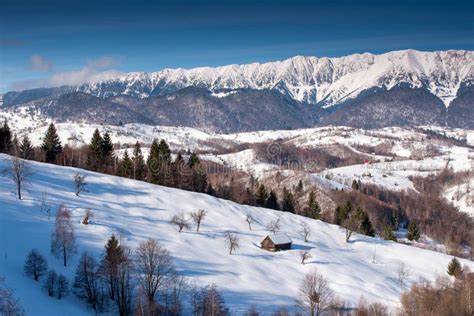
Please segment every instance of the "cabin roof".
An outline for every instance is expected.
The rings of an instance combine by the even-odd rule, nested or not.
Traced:
[[[278,245],[292,243],[292,240],[284,233],[280,233],[280,234],[270,235],[266,236],[276,245]]]

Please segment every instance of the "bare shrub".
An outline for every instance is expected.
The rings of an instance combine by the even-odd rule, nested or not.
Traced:
[[[179,232],[182,232],[183,229],[189,229],[190,227],[188,220],[185,217],[184,213],[180,213],[179,215],[174,215],[170,221],[170,223],[175,225],[178,226],[179,230]]]
[[[239,239],[238,236],[235,235],[230,232],[226,232],[225,235],[225,241],[226,245],[229,250],[229,254],[232,254],[232,252],[240,247],[239,243]]]
[[[85,211],[85,213],[82,220],[82,224],[87,225],[89,224],[91,219],[93,216],[93,211],[92,213],[91,209],[87,208]]]
[[[78,172],[77,172],[74,177],[75,189],[75,195],[79,197],[80,193],[85,191],[85,188],[87,184],[85,181],[86,175],[82,175]]]
[[[312,258],[311,253],[310,255],[309,251],[300,251],[301,264],[303,264],[304,266],[306,260]]]

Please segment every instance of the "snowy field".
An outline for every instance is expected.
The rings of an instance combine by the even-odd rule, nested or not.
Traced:
[[[394,308],[398,307],[400,294],[420,278],[432,280],[439,274],[444,274],[451,257],[443,254],[366,236],[354,235],[350,244],[344,241],[344,231],[337,226],[287,213],[242,205],[209,196],[76,169],[28,161],[33,174],[24,192],[24,200],[17,200],[12,180],[0,177],[0,274],[6,276],[7,285],[15,289],[28,315],[90,315],[94,314],[72,295],[60,301],[48,297],[39,284],[23,274],[23,262],[29,250],[36,247],[47,259],[50,267],[67,276],[71,282],[81,252],[87,250],[99,257],[108,238],[116,233],[126,245],[134,247],[147,238],[155,238],[170,251],[178,270],[192,282],[202,285],[214,282],[223,293],[225,301],[234,315],[240,315],[251,305],[256,305],[261,312],[272,312],[279,304],[293,309],[298,287],[305,273],[316,268],[328,278],[331,287],[339,297],[354,306],[362,295],[368,302],[380,302]],[[62,267],[62,261],[50,255],[50,238],[57,206],[63,204],[72,210],[77,240],[77,252],[68,267]],[[282,232],[287,233],[294,242],[292,250],[272,253],[259,249],[258,244],[269,232],[264,228],[269,221],[280,218]],[[176,227],[169,224],[170,217],[181,212],[187,213],[204,208],[208,213],[198,234],[193,230],[179,233]],[[73,176],[78,171],[87,175],[88,191],[76,198],[73,191]],[[240,248],[230,256],[224,244],[224,233],[233,231],[240,238]],[[399,285],[397,271],[402,263],[409,268],[410,274],[406,286]],[[300,222],[306,222],[313,230],[309,242],[304,242],[299,233]],[[87,207],[95,213],[92,223],[86,226],[79,223]],[[53,210],[52,218],[40,211],[42,195]],[[307,265],[301,265],[299,255],[300,250],[308,250],[312,256]],[[245,218],[249,212],[257,220],[250,232]],[[7,167],[10,162],[8,155],[0,155],[0,169]],[[474,262],[460,261],[474,269]]]

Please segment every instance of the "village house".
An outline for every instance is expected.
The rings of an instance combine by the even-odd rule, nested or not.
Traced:
[[[292,241],[286,234],[282,233],[278,234],[272,235],[267,235],[262,241],[260,244],[263,249],[274,252],[282,250],[286,250],[291,249]]]

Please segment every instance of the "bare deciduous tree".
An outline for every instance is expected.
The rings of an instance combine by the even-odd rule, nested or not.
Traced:
[[[103,307],[106,295],[101,283],[98,265],[94,258],[86,252],[84,252],[79,261],[75,274],[73,289],[74,294],[79,298],[85,301],[87,305],[91,307],[95,311],[100,312]]]
[[[226,245],[229,250],[229,254],[232,254],[232,252],[240,247],[239,242],[239,238],[235,235],[230,232],[226,232],[225,237],[225,241]]]
[[[24,266],[24,270],[26,274],[27,275],[31,277],[36,281],[42,276],[45,275],[48,269],[48,265],[46,259],[40,254],[38,250],[34,249],[32,250],[31,250],[27,256]]]
[[[311,229],[307,223],[302,221],[300,225],[301,227],[300,233],[301,233],[303,237],[305,242],[308,242],[308,240],[311,234]]]
[[[173,270],[173,266],[171,257],[168,251],[164,248],[156,241],[152,239],[150,239],[141,243],[136,251],[136,268],[138,272],[139,283],[148,301],[148,308],[153,310],[154,301],[158,291],[170,283]]]
[[[310,255],[309,251],[300,251],[301,264],[303,264],[304,266],[306,260],[312,258],[311,253]]]
[[[398,282],[400,286],[404,286],[405,285],[410,273],[408,268],[403,262],[399,264],[398,271]]]
[[[325,310],[331,301],[333,297],[333,292],[329,286],[328,281],[324,278],[322,274],[318,273],[317,270],[313,270],[313,271],[305,275],[299,290],[299,294],[297,300],[298,307],[300,308],[303,313],[313,316],[317,316],[321,315],[321,312]]]
[[[69,283],[67,279],[64,275],[59,274],[56,281],[55,287],[55,291],[57,299],[59,300],[69,294]]]
[[[72,256],[75,249],[75,238],[74,229],[71,220],[71,214],[69,210],[64,206],[60,206],[57,212],[54,230],[52,236],[51,247],[51,251],[54,255],[58,257],[61,255],[63,256],[63,263],[65,267],[67,264],[67,259]]]
[[[58,275],[54,270],[50,270],[48,273],[46,278],[44,282],[44,287],[46,290],[49,296],[54,296],[55,294],[55,286],[57,281]]]
[[[1,171],[13,180],[16,186],[18,199],[22,200],[22,189],[25,183],[31,175],[31,172],[27,161],[15,156],[11,156],[11,166]]]
[[[280,230],[280,218],[271,221],[267,224],[266,229],[274,234]]]
[[[25,312],[20,304],[18,299],[14,295],[14,291],[4,286],[4,282],[5,278],[0,276],[0,315],[5,316],[21,316],[25,315]]]
[[[85,211],[85,212],[84,216],[82,220],[82,224],[87,225],[89,224],[92,217],[93,217],[93,213],[91,209],[87,208]]]
[[[343,227],[345,228],[345,241],[348,242],[349,242],[351,237],[353,233],[357,228],[357,222],[356,215],[355,217],[352,213],[343,223]]]
[[[192,212],[191,215],[192,220],[194,221],[197,226],[197,227],[196,231],[199,232],[200,226],[202,221],[205,217],[207,215],[207,211],[203,210],[204,209],[200,209],[195,212]]]
[[[248,213],[246,216],[246,222],[248,223],[249,229],[250,230],[252,230],[251,224],[252,226],[252,224],[255,220],[253,216],[251,215],[253,214]]]
[[[184,228],[189,229],[189,224],[184,215],[184,213],[180,213],[179,215],[174,215],[170,221],[170,223],[178,226],[179,230],[180,233]]]
[[[85,191],[85,186],[86,188],[87,184],[85,181],[86,175],[82,175],[78,172],[77,172],[74,177],[75,189],[75,195],[79,197],[80,193]]]

